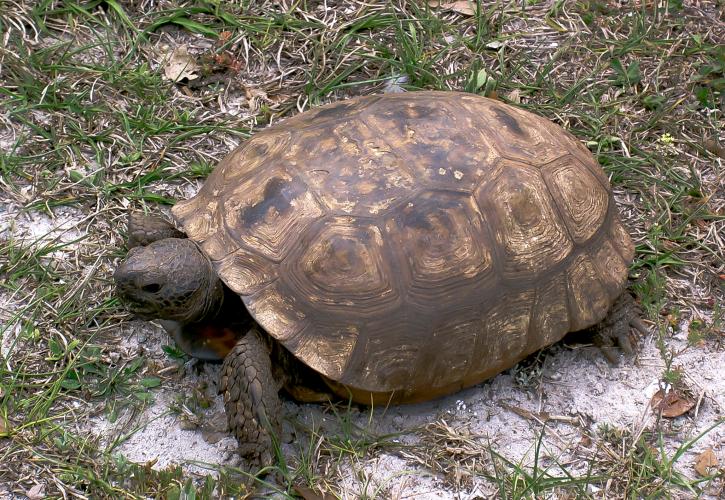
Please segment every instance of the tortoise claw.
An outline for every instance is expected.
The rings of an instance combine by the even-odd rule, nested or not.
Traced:
[[[615,365],[619,365],[619,352],[617,348],[613,346],[607,346],[601,345],[597,347],[601,353],[607,360],[610,364]]]
[[[650,332],[648,328],[644,323],[639,317],[633,315],[629,321],[629,325],[635,329],[639,332],[645,335],[649,334]]]
[[[631,341],[629,337],[628,332],[621,332],[616,335],[616,342],[618,347],[627,355],[633,355],[634,351]]]

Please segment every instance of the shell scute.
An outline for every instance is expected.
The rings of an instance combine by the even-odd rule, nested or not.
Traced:
[[[359,120],[353,120],[327,126],[315,127],[301,131],[287,155],[293,165],[305,178],[317,197],[329,212],[341,215],[352,215],[373,217],[385,211],[394,204],[411,195],[417,187],[418,181],[409,163],[393,148],[386,143],[381,135]]]
[[[584,243],[597,233],[602,226],[607,215],[611,195],[598,181],[592,173],[574,157],[568,156],[543,167],[542,172],[553,197],[560,209],[560,213],[574,242],[578,244]]]
[[[441,302],[451,301],[455,304],[460,304],[467,290],[469,294],[492,286],[496,276],[494,266],[493,243],[486,227],[487,223],[470,195],[449,191],[436,190],[422,192],[392,212],[385,222],[386,233],[397,256],[400,272],[405,275],[408,298],[411,303],[441,306]]]

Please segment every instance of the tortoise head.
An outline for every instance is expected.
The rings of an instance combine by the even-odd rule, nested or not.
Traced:
[[[151,243],[146,246],[135,247],[130,250],[126,258],[115,271],[114,276],[118,295],[130,310],[145,319],[161,319],[177,321],[183,324],[191,323],[213,316],[220,308],[224,296],[223,286],[207,257],[202,253],[195,243],[187,239],[173,238],[165,238]]]

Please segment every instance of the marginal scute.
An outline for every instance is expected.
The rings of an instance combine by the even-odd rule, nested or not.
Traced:
[[[534,290],[525,290],[518,292],[502,293],[496,297],[494,305],[489,307],[483,306],[481,315],[483,319],[481,332],[477,337],[474,350],[475,354],[472,360],[468,373],[496,373],[510,366],[524,356],[526,346],[528,342],[528,331],[535,294]]]
[[[293,338],[309,324],[307,316],[299,306],[297,298],[280,285],[279,279],[250,296],[243,296],[242,298],[249,311],[258,323],[268,332],[272,333],[278,339],[283,342],[287,341]]]
[[[291,341],[288,347],[294,352],[296,356],[308,365],[313,367],[324,375],[334,380],[339,380],[349,360],[358,338],[359,332],[357,326],[341,324],[337,329],[326,330],[324,336],[312,330],[312,326],[304,330]]]
[[[291,136],[289,132],[279,129],[272,128],[265,130],[255,135],[244,143],[229,159],[231,169],[226,167],[224,180],[226,184],[238,182],[243,178],[251,174],[264,165],[268,165],[270,160],[282,154],[289,146]]]
[[[380,98],[377,96],[368,96],[364,101],[353,99],[335,102],[325,105],[316,107],[294,116],[283,121],[278,127],[282,127],[291,130],[298,130],[308,128],[325,128],[341,121],[347,122],[354,121],[359,113],[365,109],[373,102]]]
[[[600,229],[608,212],[609,194],[599,183],[587,168],[572,156],[568,156],[543,168],[543,173],[554,199],[560,207],[562,216],[572,238],[578,244],[584,243]]]
[[[566,130],[558,128],[555,135],[562,144],[567,154],[573,155],[599,182],[599,184],[608,191],[611,189],[608,177],[587,147],[580,141]]]
[[[534,351],[557,341],[570,329],[567,282],[565,273],[560,273],[543,279],[543,283],[537,287],[535,304],[532,316],[533,327],[529,340],[528,351]]]
[[[604,240],[596,247],[590,250],[591,259],[594,263],[601,282],[607,291],[609,298],[613,301],[619,296],[626,285],[628,273],[628,268],[624,261],[609,240]]]
[[[408,386],[412,376],[416,375],[417,360],[422,347],[426,345],[427,339],[424,323],[416,318],[392,316],[372,318],[367,324],[368,330],[365,335],[360,337],[360,342],[344,375],[343,381],[361,389],[373,391],[384,391],[403,390]],[[378,331],[387,333],[381,335]]]
[[[478,353],[471,348],[476,345],[476,341],[484,332],[484,326],[479,308],[455,312],[452,318],[437,327],[429,340],[422,349],[417,361],[417,373],[422,377],[428,379],[425,383],[433,387],[440,387],[451,383],[446,375],[451,372],[463,375],[467,373],[472,365],[474,358],[478,358]]]
[[[197,197],[177,203],[172,209],[172,213],[181,224],[187,236],[198,242],[201,242],[207,239],[218,230],[217,225],[218,221],[215,218],[217,205],[216,200],[208,201],[204,198],[200,199]]]
[[[618,217],[613,217],[612,223],[610,229],[611,240],[614,247],[622,258],[625,263],[629,264],[634,257],[634,253],[635,247],[629,234],[621,222]]]
[[[557,138],[561,131],[558,127],[546,119],[496,101],[477,98],[473,96],[462,96],[461,101],[466,103],[471,115],[477,117],[475,125],[478,129],[483,130],[498,154],[508,159],[529,162],[539,165],[552,161],[566,154],[565,145]]]
[[[603,319],[612,303],[608,296],[607,292],[601,283],[596,269],[590,258],[585,254],[578,254],[569,267],[568,272],[569,300],[571,323],[571,330],[576,331],[592,326]]]
[[[520,278],[531,280],[539,273],[548,269],[567,257],[573,249],[573,244],[569,238],[566,229],[557,213],[544,181],[536,169],[516,163],[508,163],[495,180],[482,185],[476,192],[476,198],[483,214],[490,218],[489,223],[504,254],[503,260],[500,264],[505,279]]]
[[[230,289],[241,295],[252,295],[276,279],[278,272],[278,265],[259,255],[244,248],[240,248],[233,253],[227,256],[217,264],[217,273]]]

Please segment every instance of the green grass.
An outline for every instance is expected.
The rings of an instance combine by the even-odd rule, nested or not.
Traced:
[[[167,382],[157,363],[144,355],[118,359],[114,354],[120,326],[129,319],[113,296],[111,276],[115,260],[122,256],[125,215],[129,208],[153,211],[172,204],[205,178],[227,151],[266,124],[319,104],[383,90],[391,81],[407,89],[449,89],[480,93],[535,111],[566,127],[591,149],[610,177],[637,245],[637,257],[631,268],[632,287],[648,317],[655,323],[664,381],[677,382],[677,354],[671,349],[672,329],[664,318],[690,319],[690,348],[722,349],[724,254],[720,238],[725,230],[721,162],[712,144],[722,132],[725,55],[715,2],[703,2],[702,12],[683,6],[681,2],[635,2],[614,8],[607,2],[475,2],[473,16],[431,7],[425,2],[346,3],[333,10],[316,9],[312,2],[294,2],[287,11],[275,2],[164,1],[147,11],[144,2],[101,1],[0,1],[0,203],[18,213],[17,227],[32,225],[25,217],[47,216],[56,221],[73,220],[74,230],[22,239],[13,232],[0,232],[0,336],[7,351],[0,361],[0,484],[24,495],[39,478],[48,497],[207,498],[245,494],[256,484],[247,471],[210,465],[213,475],[197,476],[175,466],[161,471],[125,460],[115,452],[128,433],[104,444],[76,424],[92,413],[113,421],[123,412],[142,412],[153,400],[156,387]],[[427,430],[409,429],[421,441],[416,451],[400,444],[396,436],[377,433],[371,419],[364,427],[350,417],[351,409],[333,409],[334,429],[297,425],[298,453],[277,463],[281,494],[295,496],[295,484],[340,495],[339,480],[345,466],[356,471],[359,498],[386,496],[402,476],[373,480],[365,471],[365,461],[385,453],[415,453],[435,460],[411,461],[411,474],[440,474],[457,464],[473,477],[484,480],[503,498],[539,498],[565,491],[578,497],[597,497],[587,485],[602,487],[603,477],[612,478],[612,495],[666,497],[722,489],[722,477],[688,479],[675,466],[695,443],[689,436],[673,434],[665,425],[649,429],[621,451],[608,435],[592,437],[598,445],[585,474],[568,473],[562,457],[541,461],[544,434],[537,440],[534,464],[514,462],[478,436],[459,440],[481,459],[475,465],[464,456],[446,454],[446,440],[438,441]],[[163,78],[164,50],[186,44],[200,63],[200,82],[175,84]],[[527,390],[540,375],[538,361],[514,373]],[[685,297],[673,280],[685,280],[704,293]],[[202,396],[193,405],[203,415]]]

